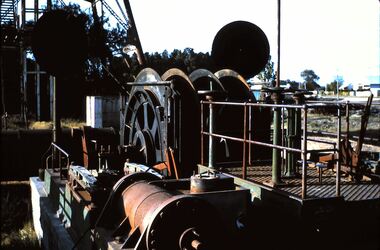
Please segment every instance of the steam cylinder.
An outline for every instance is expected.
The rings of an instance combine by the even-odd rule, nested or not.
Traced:
[[[218,214],[213,206],[204,200],[195,196],[173,193],[155,185],[145,181],[141,181],[132,184],[126,188],[122,194],[122,200],[123,210],[128,220],[131,227],[131,232],[138,230],[141,236],[137,244],[144,244],[144,249],[199,249],[220,249],[222,242],[226,238],[222,236],[223,232]]]

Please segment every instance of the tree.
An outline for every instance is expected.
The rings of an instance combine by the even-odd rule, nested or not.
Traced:
[[[271,57],[270,55],[268,62],[265,67],[257,76],[258,79],[264,82],[272,83],[273,82],[276,80],[276,73],[274,69],[274,63],[271,59]]]
[[[334,81],[329,84],[327,84],[326,89],[328,91],[333,91],[335,95],[336,94],[337,94],[338,89],[342,86],[344,81],[342,76],[337,76]]]
[[[318,81],[320,78],[314,71],[309,69],[306,69],[300,73],[301,76],[304,80],[304,88],[308,90],[315,90],[320,88],[320,85],[319,85],[315,82]]]

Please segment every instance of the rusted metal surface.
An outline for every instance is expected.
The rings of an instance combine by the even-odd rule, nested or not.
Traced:
[[[81,127],[81,136],[83,156],[83,165],[88,169],[97,169],[99,170],[105,168],[114,169],[119,167],[117,157],[118,157],[117,148],[118,142],[116,132],[113,128],[94,128],[87,126]]]
[[[136,182],[123,191],[122,198],[124,206],[124,210],[125,214],[129,221],[132,230],[139,229],[142,234],[148,225],[147,223],[149,222],[153,212],[164,202],[173,196],[169,193],[163,189],[153,185],[150,185],[146,182]],[[145,223],[142,221],[145,220]]]
[[[156,177],[144,172],[127,175],[115,185],[111,200],[106,204],[114,204],[105,208],[96,224],[97,238],[104,234],[111,248],[118,249],[122,248],[165,249],[219,249],[230,242],[226,241],[229,237],[226,230],[234,230],[236,217],[242,214],[242,207],[246,208],[246,203],[227,215],[227,219],[218,216],[223,209],[212,204],[228,204],[222,198],[236,193],[235,197],[230,197],[231,202],[235,202],[249,199],[248,192],[234,190],[233,179],[213,173],[209,176],[215,177],[212,184],[190,195],[190,179],[174,180],[160,180],[152,181],[151,177]],[[107,234],[105,229],[111,229],[111,234]],[[144,180],[146,176],[149,180]]]
[[[308,198],[327,198],[336,197],[336,190],[335,183],[336,175],[333,170],[325,170],[322,177],[322,183],[319,183],[318,167],[309,167],[307,172],[308,176],[307,180],[308,192]],[[340,195],[347,201],[356,201],[380,199],[380,184],[369,182],[356,183],[350,180],[347,176],[341,179],[341,190]],[[271,178],[271,165],[265,166],[248,166],[247,180],[257,183],[263,183],[269,181]],[[288,178],[284,180],[286,184],[282,186],[278,186],[277,189],[285,192],[293,196],[302,198],[302,184],[300,178]],[[241,178],[241,168],[229,168],[224,170],[233,175]]]
[[[193,193],[198,193],[215,191],[226,190],[232,190],[235,188],[234,185],[233,178],[230,178],[215,172],[214,173],[208,172],[204,173],[201,173],[197,175],[193,175],[190,179],[190,192]]]

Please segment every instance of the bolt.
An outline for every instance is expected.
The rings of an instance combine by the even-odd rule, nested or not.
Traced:
[[[177,201],[176,204],[177,207],[179,207],[181,203],[181,201]]]

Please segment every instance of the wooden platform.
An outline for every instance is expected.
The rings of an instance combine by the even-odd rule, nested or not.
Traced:
[[[336,197],[336,185],[335,187],[336,176],[333,170],[324,170],[322,176],[322,182],[319,183],[318,171],[316,167],[308,167],[307,174],[307,198],[327,198]],[[346,201],[356,201],[380,199],[380,184],[369,182],[365,182],[357,183],[351,180],[346,176],[341,176],[341,196],[343,196]],[[272,171],[271,166],[249,166],[247,169],[247,180],[256,183],[263,184],[270,181]],[[301,198],[301,177],[292,178],[284,177],[282,179],[285,185],[275,187],[275,190],[279,190],[280,192],[284,192],[292,196]],[[225,172],[240,178],[242,177],[242,172],[241,168],[235,168],[226,168],[221,172]]]

